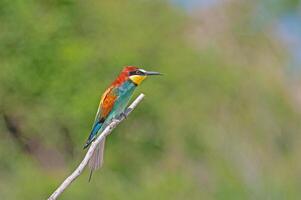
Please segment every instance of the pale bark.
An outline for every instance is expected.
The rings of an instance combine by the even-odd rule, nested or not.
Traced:
[[[120,119],[113,120],[105,129],[96,139],[91,145],[84,158],[82,161],[73,173],[63,181],[63,182],[52,194],[48,199],[49,200],[54,200],[58,198],[64,191],[68,187],[69,187],[72,182],[82,173],[93,153],[98,144],[108,135],[111,133],[114,128],[128,116],[143,99],[144,98],[144,94],[140,94],[126,110],[124,114],[126,115],[120,117]]]

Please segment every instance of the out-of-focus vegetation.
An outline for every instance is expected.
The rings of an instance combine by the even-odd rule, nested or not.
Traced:
[[[149,78],[135,93],[145,92],[146,98],[126,121],[107,140],[104,168],[94,174],[92,182],[88,183],[88,170],[63,194],[62,199],[252,199],[297,199],[301,198],[300,185],[301,172],[300,143],[301,119],[300,110],[285,80],[284,67],[287,60],[285,51],[272,33],[274,28],[264,23],[259,30],[257,24],[263,8],[270,8],[266,12],[280,13],[297,6],[297,0],[282,7],[283,1],[250,2],[232,1],[209,8],[196,10],[190,16],[184,11],[167,1],[132,1],[116,0],[112,1],[84,0],[43,1],[1,0],[0,5],[0,170],[0,199],[45,199],[76,166],[85,154],[82,148],[90,130],[100,95],[125,65],[136,65],[165,73],[164,77]]]

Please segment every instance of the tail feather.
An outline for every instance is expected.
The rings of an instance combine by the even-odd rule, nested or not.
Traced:
[[[93,171],[94,170],[90,170],[90,173],[88,182],[90,182],[92,177]]]
[[[105,137],[99,144],[96,148],[88,164],[90,169],[91,169],[89,180],[90,182],[92,175],[93,171],[94,171],[100,168],[101,166],[102,168],[103,162],[104,149],[105,143]]]
[[[97,133],[99,132],[103,124],[103,122],[99,122],[94,125],[92,130],[88,138],[86,143],[83,148],[84,149],[88,147],[96,138]]]

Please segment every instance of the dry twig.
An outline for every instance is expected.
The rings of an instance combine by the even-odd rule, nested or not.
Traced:
[[[56,200],[72,182],[81,174],[88,163],[88,162],[92,156],[94,151],[97,146],[105,137],[111,133],[114,128],[128,116],[143,99],[144,98],[144,94],[140,94],[127,109],[124,116],[117,120],[113,120],[97,138],[91,145],[84,158],[80,164],[72,174],[64,180],[64,181],[52,194],[48,199],[49,200]]]

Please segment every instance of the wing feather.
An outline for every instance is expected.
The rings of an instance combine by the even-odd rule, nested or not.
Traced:
[[[102,120],[100,119],[105,119],[108,115],[112,109],[117,98],[116,91],[116,90],[114,86],[111,86],[105,91],[101,98],[99,105],[98,110],[96,114],[95,120],[94,124]]]
[[[102,96],[97,112],[95,118],[92,128],[91,132],[86,143],[84,147],[85,149],[95,138],[95,137],[102,126],[107,117],[111,111],[116,101],[117,97],[116,88],[113,86],[112,86],[108,88]]]
[[[111,89],[106,95],[103,100],[101,106],[101,116],[102,118],[106,118],[111,111],[116,101],[117,97],[116,93],[114,89]]]

